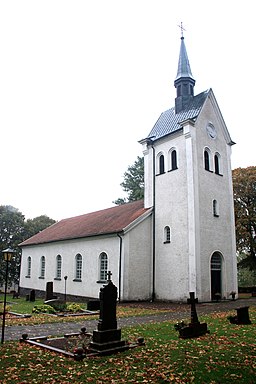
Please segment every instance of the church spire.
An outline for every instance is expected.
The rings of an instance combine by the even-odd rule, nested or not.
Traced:
[[[175,101],[175,112],[178,113],[186,109],[189,103],[194,97],[194,89],[195,81],[192,74],[185,45],[183,33],[184,29],[181,22],[181,34],[182,34],[181,39],[180,51],[178,67],[177,75],[175,80],[174,85],[177,91],[177,95]]]

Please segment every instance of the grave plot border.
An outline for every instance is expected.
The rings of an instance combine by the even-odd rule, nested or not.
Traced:
[[[72,338],[78,337],[82,334],[91,339],[93,335],[84,331],[82,328],[81,332],[66,334],[62,337],[55,337],[41,336],[29,338],[27,334],[23,334],[20,340],[21,343],[25,343],[45,349],[60,354],[78,361],[87,358],[91,358],[99,356],[109,355],[124,351],[129,349],[133,349],[139,346],[145,346],[144,338],[140,337],[138,338],[136,343],[130,343],[126,341],[125,345],[122,346],[122,348],[112,348],[105,350],[99,351],[91,350],[89,346],[87,350],[85,350],[82,348],[77,348],[76,347],[77,351],[72,353],[64,349],[58,348],[48,344],[46,344],[42,341],[63,341]]]

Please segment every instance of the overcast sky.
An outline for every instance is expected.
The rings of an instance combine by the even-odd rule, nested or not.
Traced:
[[[195,95],[212,87],[233,141],[237,143],[233,148],[232,168],[255,165],[255,152],[256,124],[254,120],[256,83],[255,76],[255,20],[254,1],[156,0],[95,0],[5,1],[0,2],[0,114],[1,172],[0,205],[11,205],[17,208],[24,214],[26,219],[45,214],[56,220],[110,207],[113,200],[124,196],[120,184],[127,169],[142,154],[139,140],[147,136],[160,114],[173,106],[176,93],[173,84],[177,71],[180,42],[180,30],[177,25],[183,21],[185,42],[193,75],[196,80]]]

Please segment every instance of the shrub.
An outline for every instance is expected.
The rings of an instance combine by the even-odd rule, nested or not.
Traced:
[[[76,313],[77,312],[81,312],[82,310],[82,308],[80,304],[76,303],[72,303],[68,304],[66,309],[67,309],[68,312]]]
[[[49,304],[53,307],[56,312],[65,312],[67,310],[67,306],[65,302],[63,301],[64,302],[60,301],[54,301]]]
[[[35,305],[33,309],[32,310],[33,313],[48,313],[52,314],[56,313],[55,309],[51,306],[49,305],[43,304],[41,305]]]

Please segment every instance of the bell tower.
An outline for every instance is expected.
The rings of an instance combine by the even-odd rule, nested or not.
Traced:
[[[194,292],[201,302],[214,299],[216,292],[226,299],[231,291],[237,291],[236,255],[231,162],[231,148],[234,143],[231,139],[212,89],[194,95],[195,80],[192,75],[184,40],[182,28],[182,32],[177,75],[174,82],[177,93],[174,107],[162,112],[148,136],[139,142],[143,145],[144,163],[145,195],[144,202],[145,207],[153,207],[152,234],[152,299],[180,301],[186,301],[190,291]]]

